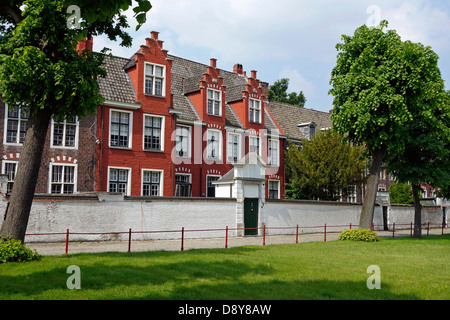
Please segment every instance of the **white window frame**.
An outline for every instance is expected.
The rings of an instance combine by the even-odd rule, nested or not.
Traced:
[[[269,179],[268,182],[268,198],[271,199],[280,199],[280,186],[281,184],[279,180]],[[277,191],[277,198],[270,198],[270,189],[271,191],[270,186],[271,182],[276,182],[278,186]]]
[[[191,156],[192,142],[192,127],[190,126],[181,125],[177,124],[176,129],[176,142],[175,149],[176,157],[181,158],[190,158]],[[181,157],[178,152],[182,150],[179,149],[178,132],[178,128],[187,130],[188,133],[187,138],[187,144],[186,156],[184,153]]]
[[[8,125],[8,121],[10,118],[8,117],[9,109],[8,105],[5,104],[5,110],[4,133],[4,137],[3,141],[5,145],[9,145],[22,146],[24,142],[20,142],[21,123],[24,121],[28,121],[28,117],[26,120],[22,119],[21,110],[20,106],[19,108],[18,106],[18,118],[13,120],[18,120],[18,124],[16,136],[16,141],[14,142],[8,142],[7,139]]]
[[[268,139],[268,164],[273,167],[279,167],[280,163],[280,144],[278,139]],[[273,145],[276,145],[275,154],[274,154],[273,150],[274,151]]]
[[[108,166],[107,179],[107,188],[108,192],[113,192],[111,191],[110,190],[110,175],[111,169],[122,170],[126,170],[128,171],[127,176],[127,190],[125,194],[126,195],[128,196],[131,195],[131,177],[132,169],[128,167],[124,167]]]
[[[258,141],[257,145],[258,149],[257,154],[261,156],[261,148],[262,150],[261,142],[261,138],[260,136],[256,136],[250,135],[249,138],[249,152],[252,152],[251,149],[252,146],[256,146],[253,144],[252,145],[252,141]]]
[[[51,124],[50,146],[51,148],[60,149],[71,149],[75,150],[78,149],[79,135],[79,121],[78,117],[75,117],[75,127],[76,125],[75,132],[75,137],[74,146],[65,146],[66,136],[66,127],[67,123],[65,118],[64,121],[59,123],[52,119]],[[63,133],[63,145],[60,146],[54,145],[54,125],[56,124],[61,124],[64,126]],[[68,125],[72,125],[74,124],[70,124]]]
[[[157,64],[153,63],[145,62],[144,67],[144,75],[143,90],[145,95],[147,95],[157,97],[165,97],[166,93],[166,66],[164,65]],[[159,95],[155,94],[156,83],[155,79],[161,79],[162,81],[161,95]],[[152,78],[152,88],[151,93],[147,93],[146,90],[146,83],[147,77]],[[159,76],[155,75],[155,71],[156,67],[161,67],[162,69],[162,76]],[[153,68],[153,73],[151,74],[147,74],[147,66],[152,66]]]
[[[16,161],[8,160],[3,160],[2,162],[2,166],[1,170],[2,174],[6,174],[6,164],[15,164],[14,174],[14,178],[12,179],[11,180],[9,175],[8,177],[8,184],[10,183],[14,184],[15,178],[16,174],[17,176],[18,163],[20,162]]]
[[[222,158],[222,131],[213,129],[207,129],[206,133],[207,139],[207,159],[210,160],[221,160]],[[217,155],[213,156],[211,154],[213,149],[213,144],[217,146]],[[214,138],[214,142],[211,141],[212,137],[216,137],[217,136],[218,138],[217,142]]]
[[[49,195],[50,194],[65,194],[64,191],[64,185],[67,184],[73,184],[64,182],[64,173],[65,167],[72,167],[74,168],[74,172],[73,179],[74,179],[73,186],[73,191],[72,195],[77,193],[77,186],[78,170],[78,166],[77,164],[65,163],[50,163],[49,168],[48,190]],[[62,176],[61,188],[61,192],[59,193],[52,193],[52,184],[56,184],[52,181],[53,166],[54,168],[56,166],[61,166],[63,167]]]
[[[133,122],[133,112],[119,109],[110,109],[109,116],[109,126],[108,137],[109,147],[112,148],[127,149],[131,149],[132,147],[132,142]],[[113,112],[126,113],[130,114],[129,115],[128,132],[128,146],[115,146],[111,145],[111,140],[112,118],[112,114]]]
[[[208,88],[207,91],[207,114],[209,115],[222,117],[222,93],[220,90],[216,90]],[[212,107],[212,111],[210,114],[208,106],[210,101],[211,101]],[[218,114],[216,114],[216,103],[218,103]],[[218,99],[215,98],[216,94],[218,94]],[[210,97],[210,92],[212,95],[212,97]]]
[[[261,104],[261,100],[249,98],[249,121],[252,123],[256,123],[261,124],[261,109],[262,111]],[[256,112],[254,111],[258,111],[258,118],[256,118]]]
[[[238,133],[233,133],[229,132],[227,136],[227,161],[230,163],[235,163],[239,161],[242,157],[241,152],[242,152],[241,147],[242,149],[241,145],[242,135]],[[233,148],[234,144],[233,137],[237,137],[237,152],[236,159],[234,159],[233,152]],[[232,143],[230,148],[230,142]]]
[[[356,203],[357,201],[357,190],[356,185],[349,185],[347,188],[347,202],[350,203]]]
[[[164,151],[165,130],[165,117],[163,116],[151,114],[144,114],[143,116],[143,120],[142,147],[144,151]],[[146,117],[159,118],[161,119],[160,138],[160,148],[158,149],[151,149],[145,148],[145,141]]]
[[[174,177],[176,180],[176,176],[185,176],[189,177],[188,182],[190,185],[190,191],[188,196],[178,196],[181,197],[192,197],[192,174],[180,173],[175,173],[175,177]],[[175,179],[175,196],[177,196],[177,184]]]
[[[214,177],[219,179],[223,176],[220,175],[208,174],[206,176],[206,197],[208,197],[208,178],[210,177]]]
[[[141,170],[141,195],[144,196],[144,178],[144,173],[149,172],[157,172],[160,174],[159,185],[159,194],[156,196],[163,196],[164,192],[163,193],[164,185],[164,170],[156,169],[148,169],[146,168]],[[146,196],[152,196],[150,195],[145,195]]]

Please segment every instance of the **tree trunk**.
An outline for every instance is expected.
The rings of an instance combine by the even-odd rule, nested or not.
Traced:
[[[371,166],[369,170],[369,177],[367,182],[363,205],[362,208],[360,218],[359,228],[362,228],[371,230],[372,228],[373,219],[376,197],[378,189],[378,178],[379,174],[383,161],[384,156],[386,151],[383,149],[379,149],[374,152],[374,155]]]
[[[415,213],[414,218],[414,233],[413,237],[416,238],[421,238],[422,234],[421,218],[422,214],[422,206],[420,202],[420,192],[421,190],[420,185],[413,184],[412,187],[414,202]]]
[[[5,237],[10,236],[15,239],[24,241],[26,231],[31,207],[34,196],[35,188],[37,182],[45,140],[51,116],[48,112],[40,110],[35,115],[30,114],[26,136],[20,155],[20,159],[9,203],[0,232],[0,237]]]

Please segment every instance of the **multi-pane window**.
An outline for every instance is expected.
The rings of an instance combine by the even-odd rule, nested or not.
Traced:
[[[257,123],[261,123],[261,100],[249,99],[249,121],[252,122]]]
[[[187,197],[191,196],[191,190],[192,186],[191,181],[191,175],[181,174],[176,174],[175,177],[175,196],[183,197]]]
[[[3,174],[6,174],[7,176],[7,194],[10,194],[12,191],[13,186],[17,170],[17,166],[18,162],[14,161],[15,162],[9,162],[4,161],[3,166]]]
[[[76,147],[77,133],[77,119],[75,116],[62,120],[56,120],[53,122],[53,126],[52,147],[68,147],[72,148]]]
[[[216,90],[208,89],[207,92],[207,112],[209,115],[213,115],[220,116],[221,114],[221,92]]]
[[[142,195],[145,196],[160,196],[162,195],[161,188],[161,178],[162,172],[160,171],[156,171],[144,170],[142,180],[143,178]]]
[[[76,170],[75,166],[71,165],[54,165],[54,164],[50,166],[51,174],[50,193],[59,194],[72,194],[76,191],[75,187],[76,179],[75,181]]]
[[[347,189],[347,202],[354,203],[356,203],[357,198],[356,189],[356,185],[349,185]]]
[[[209,130],[207,132],[207,155],[208,159],[220,159],[221,157],[220,147],[221,145],[221,131]]]
[[[131,117],[130,113],[126,112],[115,111],[111,111],[110,128],[110,146],[119,147],[129,147],[130,141],[130,129]]]
[[[27,123],[29,115],[28,112],[18,107],[14,107],[13,110],[7,107],[6,118],[6,124],[7,128],[6,133],[6,143],[23,143],[24,141],[27,127]]]
[[[164,96],[164,90],[165,68],[166,67],[147,63],[145,65],[145,85],[144,90],[145,94],[159,96]]]
[[[238,161],[240,157],[240,140],[241,138],[239,134],[235,134],[229,133],[228,136],[228,142],[227,155],[228,161],[234,163]]]
[[[215,197],[215,185],[212,183],[215,181],[219,180],[220,177],[218,176],[207,176],[207,197]]]
[[[269,189],[268,187],[269,193],[269,199],[278,199],[279,197],[279,181],[273,180],[269,180]]]
[[[279,140],[269,139],[268,154],[269,165],[274,166],[279,166]]]
[[[189,127],[181,126],[177,126],[176,131],[176,155],[179,157],[189,157],[190,155],[190,129]]]
[[[250,136],[249,139],[249,152],[254,152],[258,154],[260,154],[260,138],[256,136]]]
[[[127,194],[128,188],[128,181],[129,169],[110,168],[109,171],[109,182],[108,187],[109,185],[108,191],[111,192],[122,193]]]
[[[163,118],[155,116],[144,115],[144,150],[162,150],[162,143]]]

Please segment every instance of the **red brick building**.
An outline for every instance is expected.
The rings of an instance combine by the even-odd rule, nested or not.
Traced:
[[[152,32],[150,37],[131,58],[105,57],[107,77],[99,80],[101,92],[106,101],[94,114],[82,119],[53,120],[49,130],[36,193],[79,193],[93,191],[116,192],[132,196],[215,196],[213,182],[229,172],[237,162],[250,152],[256,152],[269,167],[266,171],[266,198],[283,198],[285,178],[283,157],[287,139],[302,141],[316,130],[332,126],[328,113],[268,101],[268,84],[257,79],[257,72],[252,70],[248,76],[241,64],[236,64],[231,72],[218,68],[216,59],[211,59],[208,65],[167,54],[157,32]],[[12,186],[25,130],[27,117],[18,110],[11,111],[2,103],[0,109],[0,130],[2,173],[8,174]],[[80,43],[79,48],[92,48],[92,38]]]

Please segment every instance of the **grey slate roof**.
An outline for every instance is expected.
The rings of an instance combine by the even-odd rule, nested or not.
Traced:
[[[104,61],[106,66],[107,76],[104,78],[98,78],[98,82],[100,90],[100,93],[105,100],[128,103],[136,103],[135,96],[135,92],[131,81],[128,75],[124,70],[124,66],[129,63],[130,59],[112,56],[114,57],[105,56]]]
[[[181,111],[180,119],[191,121],[201,120],[199,115],[186,93],[198,91],[200,81],[206,71],[207,65],[170,55],[168,55],[168,59],[172,60],[171,89],[173,96],[173,108],[177,111]],[[289,104],[272,101],[265,101],[266,105],[285,135],[289,138],[302,141],[305,137],[296,125],[302,123],[315,122],[318,130],[331,127],[330,113],[304,108],[300,108]],[[134,65],[134,55],[130,59],[118,57],[105,57],[107,77],[98,79],[101,95],[107,100],[111,101],[129,103],[136,103],[135,96],[135,91],[126,70]],[[225,108],[226,126],[242,128],[241,122],[229,104],[231,102],[241,100],[243,91],[247,82],[244,76],[220,69],[220,75],[223,79],[223,84],[226,88],[226,104]],[[266,109],[264,115],[266,129],[271,130],[278,129]]]
[[[298,140],[303,140],[305,137],[296,125],[303,123],[312,122],[316,123],[316,130],[327,128],[331,128],[332,126],[329,113],[306,108],[302,108],[285,103],[271,101],[266,103],[266,105],[273,116],[275,120],[288,138]]]

